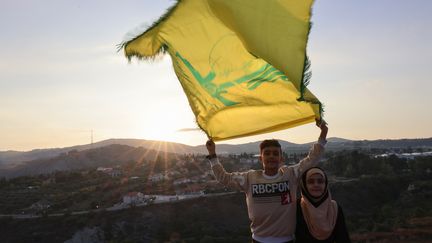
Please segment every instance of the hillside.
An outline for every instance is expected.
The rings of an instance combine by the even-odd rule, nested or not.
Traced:
[[[115,145],[111,153],[122,151],[142,159],[128,162],[117,168],[123,173],[116,176],[95,169],[87,170],[57,172],[41,176],[12,178],[8,180],[0,179],[0,214],[9,214],[0,216],[0,233],[3,242],[63,242],[74,239],[87,239],[83,242],[177,242],[227,242],[250,242],[249,222],[245,202],[244,194],[225,188],[215,181],[210,171],[210,166],[203,156],[179,156],[172,154],[160,157],[148,150],[144,153],[155,155],[156,161],[148,160],[140,157],[144,151],[124,145]],[[379,157],[354,150],[327,153],[321,166],[326,170],[329,176],[331,195],[343,208],[348,228],[354,242],[428,242],[432,237],[431,225],[432,209],[430,202],[432,195],[432,156],[422,156],[409,159],[395,156]],[[198,191],[200,198],[187,200],[168,200],[163,204],[148,203],[141,207],[132,203],[118,211],[106,211],[123,200],[131,192],[141,192],[146,195],[184,195]],[[246,159],[254,159],[253,155],[223,156],[220,161],[228,171],[243,171],[259,167],[258,161],[251,164],[239,162]],[[113,155],[100,149],[85,151],[83,153],[103,154],[107,160]],[[26,215],[43,215],[39,218],[21,219]],[[171,175],[160,180],[153,179],[157,175]],[[235,194],[219,196],[218,192],[231,192]],[[40,201],[49,207],[35,207]],[[57,230],[51,230],[54,224]]]
[[[249,222],[243,193],[221,197],[203,198],[182,202],[139,207],[117,212],[103,212],[77,216],[47,217],[43,218],[22,220],[0,219],[2,242],[69,242],[80,239],[84,242],[218,242],[223,243],[228,242],[239,243],[250,242]],[[352,242],[411,242],[415,243],[426,242],[432,237],[432,221],[430,217],[416,217],[409,220],[405,227],[398,227],[387,231],[365,232],[360,233],[354,228],[350,227]],[[353,217],[348,214],[346,218],[350,222]],[[52,225],[56,225],[56,231],[52,230]]]
[[[204,145],[196,146],[192,146],[176,143],[135,139],[109,139],[90,145],[76,146],[59,149],[35,150],[28,152],[0,152],[0,156],[3,156],[0,162],[0,177],[4,177],[8,178],[27,175],[36,175],[58,171],[94,168],[100,166],[112,166],[115,164],[121,164],[127,161],[135,161],[138,159],[150,159],[155,157],[158,153],[163,154],[166,152],[170,154],[205,154],[206,152]],[[383,153],[387,151],[411,151],[416,150],[427,151],[432,150],[432,138],[426,139],[416,139],[361,141],[353,141],[340,138],[329,138],[326,147],[326,151],[357,150],[376,150],[377,153]],[[260,141],[236,145],[224,144],[218,144],[218,153],[222,155],[247,153],[248,154],[255,154],[259,153],[259,145]],[[306,153],[309,150],[312,143],[304,144],[296,144],[285,141],[280,141],[283,151],[289,155]],[[18,162],[15,162],[20,159],[30,159],[34,157],[38,159]]]
[[[46,159],[55,157],[73,150],[80,151],[116,144],[130,146],[136,148],[142,147],[146,149],[151,149],[165,152],[183,154],[193,153],[195,154],[199,153],[204,154],[206,150],[204,145],[192,146],[178,143],[138,139],[109,139],[92,144],[80,145],[63,148],[37,149],[25,152],[15,151],[0,151],[0,169],[5,169],[13,167],[24,162],[35,160]],[[432,150],[432,138],[412,139],[384,140],[351,140],[340,138],[328,138],[327,150],[337,151],[341,150],[364,149],[403,149],[410,148],[414,149],[419,148],[428,150]],[[218,153],[223,154],[258,153],[260,141],[243,144],[218,144]],[[297,144],[281,140],[281,145],[286,152],[299,153],[307,152],[313,142],[302,144]]]
[[[55,157],[46,159],[41,159],[24,162],[14,167],[7,169],[0,170],[0,177],[4,177],[8,178],[27,175],[34,175],[50,173],[56,171],[61,171],[87,169],[102,167],[111,167],[133,161],[156,161],[162,154],[155,150],[151,150],[140,147],[137,148],[125,145],[113,144],[104,147],[96,148],[82,151],[72,150],[67,153],[63,153]],[[164,156],[173,157],[174,155],[170,153],[164,153]]]

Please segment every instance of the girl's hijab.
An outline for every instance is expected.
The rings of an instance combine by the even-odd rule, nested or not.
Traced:
[[[323,170],[317,167],[314,167],[304,172],[301,182],[301,189],[302,195],[300,203],[304,218],[309,230],[313,237],[319,240],[324,240],[328,238],[332,233],[336,223],[338,208],[337,203],[331,199],[330,193],[328,189],[328,182],[327,177]],[[309,178],[315,174],[321,174],[325,181],[325,188],[323,194],[318,197],[312,196],[308,190],[306,184]]]

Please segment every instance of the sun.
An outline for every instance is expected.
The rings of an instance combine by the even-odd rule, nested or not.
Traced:
[[[195,119],[192,112],[188,106],[184,109],[173,109],[166,104],[161,104],[157,107],[154,107],[146,112],[139,116],[138,120],[140,121],[136,125],[136,135],[141,138],[148,140],[156,140],[176,142],[181,142],[187,140],[186,138],[189,134],[182,132],[178,131],[185,128],[196,128],[197,126],[194,120]]]
[[[139,136],[149,140],[156,140],[171,141],[175,134],[178,129],[180,129],[178,122],[176,122],[177,119],[171,115],[165,112],[161,112],[161,113],[154,116],[146,116],[142,118],[142,122],[138,132]]]

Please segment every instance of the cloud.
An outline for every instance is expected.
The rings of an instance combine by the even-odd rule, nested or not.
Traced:
[[[196,131],[200,131],[200,129],[198,128],[182,128],[176,131],[179,132],[185,132]]]

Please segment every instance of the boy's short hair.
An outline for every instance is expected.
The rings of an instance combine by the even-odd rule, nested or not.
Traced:
[[[264,148],[269,147],[277,147],[281,149],[281,146],[279,142],[277,141],[279,140],[273,139],[267,139],[263,141],[260,144],[260,153],[262,152]]]

